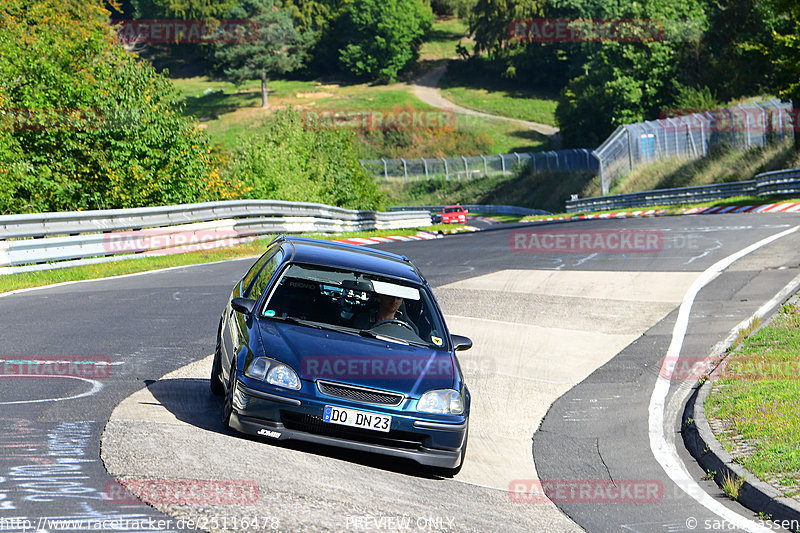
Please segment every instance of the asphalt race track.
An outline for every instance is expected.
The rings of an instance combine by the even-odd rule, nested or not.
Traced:
[[[589,221],[541,226],[514,226],[497,226],[479,233],[379,246],[410,257],[428,278],[445,312],[451,332],[471,336],[476,346],[460,356],[473,397],[469,450],[463,471],[453,479],[440,479],[410,462],[295,443],[269,443],[224,431],[219,421],[220,401],[207,390],[218,318],[231,287],[253,260],[234,261],[26,291],[0,297],[2,375],[0,386],[0,531],[116,530],[387,531],[616,531],[659,532],[734,530],[733,516],[741,529],[760,531],[751,512],[724,498],[681,447],[676,404],[693,377],[676,375],[665,384],[658,377],[665,356],[674,344],[680,304],[689,312],[680,356],[691,361],[702,359],[733,329],[800,274],[800,233],[790,232],[740,258],[720,272],[704,272],[724,258],[800,224],[798,216],[749,214]],[[624,235],[657,239],[649,250],[609,248]],[[688,308],[685,298],[701,280],[708,280]],[[146,505],[121,489],[116,478],[153,505]],[[541,484],[558,488],[550,500],[541,496]],[[681,466],[675,466],[666,450],[672,443]],[[578,235],[602,236],[602,241],[580,241]],[[83,520],[67,527],[52,520]],[[569,492],[581,484],[591,491]],[[548,249],[531,243],[558,243]]]

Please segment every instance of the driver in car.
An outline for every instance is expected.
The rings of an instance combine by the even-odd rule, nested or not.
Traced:
[[[357,314],[354,321],[354,327],[361,329],[368,329],[382,322],[393,320],[399,320],[405,322],[413,331],[417,331],[416,327],[404,314],[400,309],[404,301],[401,297],[378,293],[377,296],[377,306],[372,308],[370,311]]]
[[[403,313],[398,311],[403,302],[403,298],[382,294],[378,294],[378,307],[376,315],[376,319],[371,322],[376,323],[382,321],[396,319],[404,320]]]

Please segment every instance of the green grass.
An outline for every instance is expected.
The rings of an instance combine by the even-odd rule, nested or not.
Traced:
[[[547,137],[537,132],[504,120],[459,115],[459,127],[488,135],[492,142],[492,146],[490,152],[464,153],[456,155],[481,155],[507,153],[520,153],[547,150],[550,146],[550,142]]]
[[[457,57],[456,47],[460,41],[470,52],[472,48],[472,42],[468,35],[468,23],[466,19],[450,18],[437,18],[434,22],[427,41],[423,43],[420,49],[420,60],[429,60],[448,59]]]
[[[497,76],[477,71],[473,68],[462,68],[460,62],[451,62],[447,72],[441,80],[439,86],[444,97],[463,107],[495,115],[556,126],[555,111],[557,104],[557,95],[542,91],[531,90]]]
[[[709,155],[701,159],[691,160],[680,158],[668,159],[640,166],[622,177],[611,189],[611,194],[620,194],[648,190],[747,180],[752,179],[757,173],[800,166],[800,154],[795,152],[791,142],[769,145],[765,148],[756,147],[748,150],[739,150],[725,146],[719,146],[712,150]],[[589,192],[599,195],[599,183],[597,189]]]
[[[493,219],[498,223],[515,223],[520,221],[525,217],[521,215],[498,214],[486,213],[473,212],[469,212],[469,216],[480,216],[489,217]]]
[[[380,189],[386,194],[389,205],[438,205],[451,203],[509,205],[555,211],[563,211],[564,199],[576,190],[580,190],[592,177],[589,173],[545,173],[531,174],[525,173],[520,176],[492,177],[467,180],[455,180],[433,179],[429,181],[422,180],[408,183],[384,182],[379,184]]]
[[[363,84],[341,85],[315,82],[278,80],[270,82],[270,108],[261,109],[260,82],[251,81],[238,88],[230,83],[211,80],[206,77],[173,79],[184,104],[184,114],[196,117],[213,142],[229,150],[234,148],[246,138],[277,108],[291,106],[310,112],[329,110],[373,111],[379,113],[400,109],[436,111],[415,97],[406,83],[377,86]],[[358,132],[359,154],[362,159],[406,157],[446,157],[492,153],[524,152],[546,149],[549,142],[546,137],[503,120],[459,116],[454,130],[403,130],[396,132]]]
[[[787,488],[790,493],[796,493],[800,484],[800,307],[795,304],[784,306],[779,314],[767,325],[745,340],[739,349],[728,358],[726,370],[722,373],[705,405],[707,416],[721,421],[724,429],[718,436],[728,451],[735,450],[734,437],[741,435],[754,449],[736,460],[760,478],[775,482]]]
[[[272,236],[265,237],[245,244],[211,250],[163,256],[143,257],[132,259],[125,259],[97,264],[53,269],[26,273],[10,274],[0,276],[0,293],[19,289],[70,281],[102,278],[148,271],[159,269],[255,256],[263,252]],[[341,234],[310,234],[306,236],[331,240],[347,238],[385,236],[392,235],[401,236],[414,235],[420,230],[435,232],[452,228],[445,225],[434,225],[422,228],[352,232]]]

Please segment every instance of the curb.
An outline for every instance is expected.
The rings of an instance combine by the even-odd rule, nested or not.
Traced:
[[[705,402],[711,391],[713,380],[709,378],[694,387],[694,391],[687,402],[681,421],[683,443],[692,456],[706,472],[715,472],[714,481],[721,487],[725,478],[744,479],[737,501],[755,513],[763,513],[771,516],[770,520],[780,523],[800,524],[800,502],[782,495],[772,486],[758,478],[735,461],[716,438],[705,415]]]
[[[443,238],[444,234],[454,234],[464,232],[470,232],[481,231],[473,226],[460,226],[447,231],[441,231],[436,233],[421,231],[415,235],[409,236],[395,236],[375,237],[361,238],[339,239],[335,241],[356,245],[371,245],[390,242],[398,242],[421,240],[427,240]]]
[[[399,242],[436,239],[437,238],[442,238],[436,234],[428,232],[419,232],[415,235],[409,236],[396,236],[374,237],[340,239],[334,241],[339,242],[356,245],[371,245],[389,242]]]
[[[786,203],[779,203],[738,206],[724,206],[697,208],[684,208],[674,211],[668,209],[627,211],[586,215],[549,217],[525,222],[532,223],[559,221],[638,218],[662,216],[702,215],[719,214],[760,213],[793,213],[800,212],[800,202],[790,202]]]

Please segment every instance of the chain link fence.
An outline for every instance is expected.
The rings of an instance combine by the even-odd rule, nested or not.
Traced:
[[[682,110],[673,110],[678,116],[620,126],[594,153],[598,160],[602,194],[606,195],[619,177],[639,164],[671,157],[698,158],[705,156],[713,146],[724,144],[737,148],[746,149],[755,146],[762,146],[788,138],[793,138],[796,118],[792,111],[792,105],[775,99],[690,114],[680,114]]]
[[[599,164],[597,159],[590,149],[571,149],[554,151],[454,157],[446,158],[434,158],[361,160],[361,165],[377,179],[392,181],[410,181],[435,179],[456,180],[474,179],[483,177],[509,174],[527,165],[535,172],[557,171],[561,172],[584,171],[598,171]]]

